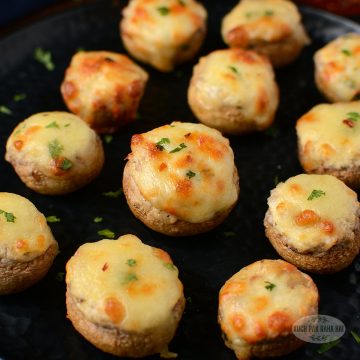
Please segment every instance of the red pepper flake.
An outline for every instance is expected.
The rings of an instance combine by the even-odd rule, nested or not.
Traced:
[[[103,265],[102,270],[103,271],[105,272],[108,268],[109,267],[107,262]]]
[[[19,140],[18,140],[14,142],[14,146],[17,150],[21,150],[23,146],[23,141]]]
[[[350,119],[344,119],[342,122],[346,125],[351,128],[354,128],[355,124],[354,121],[353,121]]]

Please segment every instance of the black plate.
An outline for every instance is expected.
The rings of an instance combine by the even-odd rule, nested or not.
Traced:
[[[129,142],[132,134],[146,131],[173,120],[196,121],[187,104],[186,91],[194,62],[180,67],[173,73],[163,74],[146,67],[150,74],[150,80],[140,108],[141,119],[116,134],[110,144],[105,144],[106,158],[105,168],[97,180],[85,188],[71,195],[58,197],[41,196],[27,189],[19,180],[10,165],[3,160],[6,140],[17,123],[34,113],[55,110],[66,110],[58,89],[72,54],[80,47],[90,50],[109,50],[124,52],[118,33],[119,7],[104,1],[65,12],[36,23],[0,40],[0,105],[6,105],[13,111],[12,116],[0,114],[0,190],[17,193],[29,199],[46,215],[56,215],[62,219],[60,223],[50,224],[61,251],[47,277],[34,287],[20,294],[0,297],[0,357],[5,360],[16,359],[110,359],[114,357],[102,353],[81,337],[66,318],[65,299],[65,283],[61,278],[66,262],[81,243],[100,240],[97,231],[103,228],[111,228],[118,235],[129,233],[137,234],[145,243],[163,248],[170,253],[179,269],[186,295],[189,299],[183,319],[170,348],[179,354],[179,359],[192,360],[207,359],[228,360],[236,358],[223,344],[217,322],[217,294],[224,281],[244,266],[259,259],[279,257],[264,236],[263,219],[267,207],[266,200],[276,179],[283,180],[302,172],[296,154],[295,120],[314,105],[324,101],[314,86],[312,56],[314,51],[336,36],[349,31],[360,32],[360,26],[345,19],[307,8],[302,9],[305,24],[313,41],[295,63],[276,72],[281,92],[281,101],[273,132],[230,138],[242,182],[240,202],[225,223],[212,232],[191,238],[170,238],[151,231],[134,218],[123,196],[117,199],[103,197],[102,192],[118,189],[121,185],[124,160],[129,151]],[[340,318],[347,325],[347,330],[339,345],[322,355],[317,354],[318,345],[308,345],[286,358],[291,359],[360,359],[360,347],[351,336],[350,330],[359,331],[360,260],[356,260],[347,270],[334,275],[312,276],[319,288],[321,297],[320,312]],[[209,12],[209,33],[201,53],[206,54],[213,50],[224,47],[219,34],[221,18],[238,0],[230,1],[208,1],[206,5]],[[56,67],[52,73],[33,59],[33,51],[38,46],[51,50]],[[13,102],[15,93],[26,93],[28,98],[19,102]],[[94,216],[103,216],[104,222],[100,224],[93,223]]]

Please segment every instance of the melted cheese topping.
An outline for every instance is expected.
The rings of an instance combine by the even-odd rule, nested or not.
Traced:
[[[116,240],[102,240],[95,243],[88,243],[81,246],[67,263],[66,283],[79,308],[86,317],[91,321],[98,324],[121,328],[122,330],[139,332],[148,330],[172,319],[172,311],[178,300],[183,297],[183,288],[178,276],[178,271],[165,251],[145,245],[135,235],[125,235]]]
[[[316,79],[323,92],[333,101],[350,101],[360,94],[360,34],[350,33],[337,38],[316,52],[314,57],[315,63]]]
[[[72,164],[70,168],[64,171],[69,174],[77,165],[78,159],[82,159],[80,166],[91,166],[92,157],[90,160],[88,154],[94,146],[98,135],[91,129],[79,118],[72,114],[64,112],[45,112],[33,115],[22,122],[18,124],[9,138],[6,147],[8,152],[11,148],[16,155],[16,161],[36,164],[50,176],[55,174],[59,166],[65,168],[70,165],[62,165],[64,159],[70,160]],[[60,164],[58,163],[60,158]]]
[[[355,102],[317,105],[299,119],[296,126],[299,142],[299,147],[304,160],[304,166],[308,171],[314,169],[321,167],[339,169],[345,167],[360,166],[360,101]]]
[[[55,240],[43,214],[39,212],[36,208],[30,201],[23,197],[12,193],[0,192],[0,259],[11,260],[22,262],[30,261],[44,253]]]
[[[237,187],[234,181],[234,173],[235,169],[233,152],[229,145],[229,141],[216,130],[200,124],[174,122],[170,125],[166,125],[140,135],[134,135],[131,144],[132,152],[129,156],[130,160],[135,163],[135,170],[132,175],[143,197],[155,207],[191,223],[200,223],[213,218],[219,212],[226,210],[236,202],[238,196]]]
[[[219,319],[221,327],[227,338],[227,345],[236,351],[239,359],[250,357],[250,345],[267,340],[272,340],[276,337],[286,335],[291,333],[293,323],[305,316],[317,314],[318,298],[319,298],[317,288],[309,276],[301,272],[294,266],[282,260],[262,260],[245,267],[229,279],[222,288],[219,295]]]
[[[344,238],[354,238],[354,232],[358,219],[359,206],[356,193],[349,188],[341,181],[330,175],[312,175],[302,174],[288,179],[285,183],[279,183],[275,189],[271,191],[271,195],[268,200],[273,225],[280,234],[284,236],[287,243],[299,252],[318,251],[326,251]]]
[[[123,39],[129,51],[141,60],[150,63],[161,70],[172,70],[174,59],[179,52],[186,51],[190,47],[194,36],[198,31],[205,31],[205,26],[207,15],[205,8],[199,3],[193,0],[132,0],[124,10],[121,25]]]
[[[229,43],[229,33],[236,28],[243,28],[245,32],[243,41],[245,46],[261,41],[266,42],[275,42],[283,40],[291,36],[294,31],[298,31],[298,27],[302,25],[300,15],[295,4],[290,1],[284,0],[241,0],[224,18],[222,24],[222,35],[225,42]]]
[[[211,111],[214,109],[233,107],[241,109],[244,121],[255,122],[261,127],[272,121],[279,102],[278,95],[278,88],[274,78],[274,72],[268,60],[254,52],[237,49],[228,49],[211,52],[208,56],[201,58],[199,63],[195,68],[196,81],[192,85],[195,87],[194,92],[197,101],[202,108]]]
[[[98,51],[86,52],[82,51],[75,54],[67,71],[61,90],[69,109],[91,124],[95,121],[95,112],[103,113],[107,111],[113,119],[121,118],[123,123],[135,116],[139,101],[142,96],[145,85],[148,79],[148,74],[125,55],[104,51]],[[110,124],[95,124],[93,128],[101,128],[101,125],[105,126],[110,126]],[[105,121],[109,121],[104,114]]]

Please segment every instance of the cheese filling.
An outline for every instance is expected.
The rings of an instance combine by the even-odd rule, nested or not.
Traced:
[[[306,168],[310,169],[314,169],[322,167],[340,169],[344,167],[360,166],[360,101],[347,103],[325,104],[317,105],[306,114],[299,119],[296,126],[299,142],[299,146],[303,153]]]
[[[20,123],[15,129],[11,135],[7,143],[7,152],[12,147],[17,154],[17,158],[28,163],[32,162],[43,168],[54,168],[56,176],[57,171],[70,172],[73,168],[77,159],[81,157],[86,164],[87,154],[96,141],[96,133],[92,130],[79,118],[72,114],[64,112],[44,112],[32,116]]]
[[[198,223],[211,219],[218,213],[228,209],[237,201],[238,193],[234,178],[235,169],[233,152],[229,145],[229,141],[217,131],[200,124],[174,122],[170,125],[166,125],[140,135],[133,135],[131,146],[132,152],[129,156],[130,161],[134,162],[136,170],[132,174],[134,180],[144,198],[157,208],[189,222]]]
[[[178,270],[172,262],[169,256],[165,251],[145,245],[135,235],[125,235],[116,240],[102,240],[95,243],[88,243],[81,246],[67,264],[66,283],[78,307],[89,320],[97,324],[121,328],[122,330],[139,332],[148,330],[173,319],[172,311],[174,307],[183,296],[183,288],[178,276]]]
[[[222,330],[225,334],[227,345],[246,358],[249,354],[249,347],[255,343],[274,339],[279,336],[287,335],[291,333],[293,323],[302,317],[317,313],[318,293],[315,285],[309,276],[300,272],[296,267],[282,260],[262,260],[245,267],[229,279],[222,288],[219,295],[219,319]]]
[[[2,192],[0,195],[0,259],[24,262],[30,261],[44,253],[55,240],[47,223],[44,215],[38,211],[34,205],[28,200],[21,196],[15,194]]]
[[[289,179],[284,183],[279,183],[276,188],[272,191],[268,201],[272,224],[285,239],[288,244],[299,252],[320,251],[326,251],[336,244],[340,240],[346,238],[355,238],[354,230],[358,223],[359,206],[356,193],[335,177],[328,175],[310,175],[302,174]]]

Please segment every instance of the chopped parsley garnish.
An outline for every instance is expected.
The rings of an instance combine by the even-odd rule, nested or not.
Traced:
[[[164,263],[164,265],[167,269],[172,270],[176,270],[176,266],[174,264],[170,263]]]
[[[12,112],[8,107],[4,105],[0,105],[0,113],[8,115],[11,115],[12,113]]]
[[[99,223],[103,221],[103,218],[101,217],[95,217],[93,220],[94,223]]]
[[[181,0],[178,0],[179,4],[183,6],[187,6],[186,5],[185,1]]]
[[[308,200],[312,200],[316,198],[318,198],[325,195],[326,193],[324,191],[320,190],[313,189],[311,193],[307,199]]]
[[[161,7],[157,7],[158,12],[163,16],[168,15],[170,13],[170,9],[168,7],[164,6],[159,6]]]
[[[129,283],[130,282],[138,280],[137,276],[133,273],[128,273],[130,274],[126,274],[126,276],[124,278],[122,283],[125,284]]]
[[[186,175],[190,180],[191,178],[196,176],[196,173],[192,172],[194,171],[189,170],[186,174]]]
[[[168,138],[163,138],[155,144],[158,150],[163,151],[165,149],[163,145],[166,144],[170,144],[170,139]]]
[[[68,123],[64,125],[64,127],[68,127],[72,124]]]
[[[111,135],[105,135],[103,138],[106,144],[110,144],[113,140],[113,136]]]
[[[222,234],[226,237],[232,237],[236,236],[236,233],[232,231],[226,231]]]
[[[268,281],[265,281],[265,289],[270,290],[268,291],[272,291],[276,286],[276,285]]]
[[[266,10],[264,14],[264,16],[273,16],[274,15],[274,11],[272,10]]]
[[[277,174],[274,178],[274,185],[276,186],[279,182],[279,177]]]
[[[187,147],[184,143],[181,143],[179,146],[174,149],[169,152],[172,153],[178,152]]]
[[[15,94],[13,98],[14,101],[16,102],[24,100],[27,96],[25,93],[18,93],[20,94]]]
[[[59,128],[59,125],[55,122],[57,121],[54,121],[50,123],[46,126],[44,127],[47,128]]]
[[[137,262],[136,261],[135,259],[128,259],[126,263],[127,265],[131,267],[135,266]]]
[[[64,149],[62,145],[61,145],[57,139],[51,141],[48,145],[49,152],[52,158],[55,159],[59,157],[62,153]]]
[[[351,333],[351,334],[357,343],[358,344],[360,344],[360,335],[356,333],[356,332],[352,330]]]
[[[325,353],[327,351],[331,349],[339,344],[341,340],[340,339],[336,339],[338,340],[331,341],[327,343],[323,343],[318,349],[317,352],[319,354]]]
[[[73,164],[72,161],[66,158],[64,158],[61,162],[60,166],[58,167],[61,169],[65,171],[66,171],[72,168]]]
[[[50,215],[52,216],[47,216],[46,219],[47,222],[50,223],[56,223],[61,222],[61,219],[55,215]]]
[[[98,235],[105,236],[110,239],[113,239],[115,237],[115,233],[112,231],[108,229],[102,229],[97,232]]]
[[[7,222],[11,222],[14,223],[16,218],[13,213],[10,213],[3,210],[0,210],[0,215],[3,214]]]
[[[58,272],[56,275],[56,280],[60,282],[63,282],[65,277],[65,272]]]
[[[123,193],[123,189],[121,188],[117,189],[119,190],[114,191],[110,191],[102,193],[102,195],[107,196],[105,197],[117,198]]]
[[[40,63],[44,65],[47,70],[51,71],[55,69],[55,66],[52,60],[52,56],[50,51],[46,51],[39,47],[35,49],[34,54],[34,59],[38,61]]]
[[[351,51],[350,51],[347,49],[342,49],[341,51],[344,55],[349,56],[353,55],[352,54]]]
[[[240,73],[236,67],[232,65],[229,65],[228,67],[234,74],[239,75],[240,75]]]
[[[350,112],[346,114],[349,120],[356,121],[358,121],[360,118],[360,113],[356,112]]]

